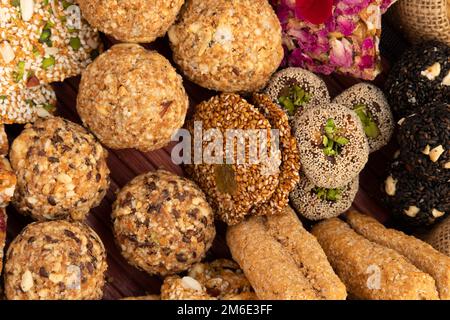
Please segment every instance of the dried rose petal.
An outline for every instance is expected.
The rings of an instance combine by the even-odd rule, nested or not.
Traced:
[[[333,4],[333,0],[296,0],[296,9],[295,11],[296,17],[307,21],[311,23],[316,25],[321,24],[328,20],[332,15]]]

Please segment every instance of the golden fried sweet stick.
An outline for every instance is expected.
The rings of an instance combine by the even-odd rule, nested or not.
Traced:
[[[260,299],[288,299],[307,300],[330,299],[346,299],[346,288],[333,271],[327,260],[325,255],[314,237],[307,233],[292,209],[288,207],[281,215],[262,217],[254,217],[247,220],[238,225],[229,228],[227,234],[227,242],[233,257],[241,267]]]
[[[419,270],[404,257],[395,251],[372,242],[352,230],[348,224],[336,218],[332,218],[315,225],[311,231],[318,240],[327,255],[328,259],[340,278],[345,284],[350,295],[355,298],[362,299],[391,300],[410,300],[439,299],[434,279],[429,275]]]
[[[355,211],[352,211],[346,214],[346,220],[355,231],[371,241],[375,242],[385,247],[391,248],[407,258],[413,264],[419,269],[431,275],[434,279],[441,299],[450,300],[450,258],[434,249],[432,246],[414,237],[407,235],[400,231],[386,228],[375,219],[367,215],[362,214]]]

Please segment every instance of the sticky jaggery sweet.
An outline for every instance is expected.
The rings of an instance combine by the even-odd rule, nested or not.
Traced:
[[[173,134],[183,125],[188,107],[188,98],[182,83],[182,79],[166,58],[154,51],[149,51],[136,44],[119,44],[114,46],[95,60],[84,72],[81,81],[77,101],[77,110],[85,126],[89,128],[107,147],[115,149],[134,148],[144,151],[151,151],[163,147],[170,142]]]
[[[268,2],[264,0],[245,0],[239,1],[217,0],[187,0],[185,5],[176,24],[170,28],[168,34],[175,61],[183,72],[189,79],[203,87],[217,91],[232,92],[250,92],[259,90],[265,85],[273,72],[277,69],[283,58],[283,50],[281,40],[281,27],[276,15]]]
[[[114,235],[122,255],[134,266],[151,274],[155,274],[164,276],[182,272],[201,260],[209,249],[215,236],[214,215],[201,190],[193,182],[165,171],[160,170],[138,176],[126,185],[118,194],[114,204],[112,214]]]
[[[6,255],[5,274],[5,291],[7,299],[12,300],[93,300],[102,298],[107,266],[105,249],[101,240],[93,230],[83,223],[60,220],[61,221],[38,222],[28,225],[14,240],[11,244]]]
[[[39,120],[32,125],[28,125],[14,141],[11,147],[10,154],[11,165],[17,177],[17,185],[13,203],[17,210],[37,220],[67,219],[80,220],[85,219],[91,208],[98,206],[105,195],[109,185],[109,171],[106,161],[108,153],[96,139],[84,128],[79,125],[58,117],[53,117],[45,120]]]

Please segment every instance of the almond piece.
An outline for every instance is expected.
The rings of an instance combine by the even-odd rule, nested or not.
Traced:
[[[32,17],[34,12],[34,0],[20,0],[20,6],[22,19],[23,21],[27,21],[31,20]]]

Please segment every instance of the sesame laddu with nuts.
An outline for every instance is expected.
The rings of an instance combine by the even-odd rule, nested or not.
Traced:
[[[225,300],[256,300],[257,298],[249,282],[235,261],[223,259],[219,259],[209,263],[197,263],[190,269],[186,277],[173,276],[165,279],[161,289],[161,298],[164,300],[176,300],[203,299],[208,300],[212,299]]]
[[[134,148],[144,151],[152,151],[163,147],[170,142],[173,134],[183,125],[188,107],[188,97],[183,86],[182,79],[171,65],[168,60],[155,51],[149,51],[136,44],[117,44],[99,57],[86,70],[82,76],[77,101],[77,110],[84,124],[98,137],[101,142],[110,148],[117,149]]]
[[[425,104],[432,103],[450,103],[450,46],[436,41],[425,42],[410,48],[401,56],[397,63],[393,66],[385,83],[385,92],[395,117],[399,120],[412,114],[419,108]]]
[[[76,0],[81,9],[83,15],[92,26],[122,42],[128,42],[145,43],[154,41],[157,38],[163,36],[175,21],[176,17],[185,0],[155,0],[151,1],[145,0],[98,0],[94,1],[90,0]]]
[[[318,187],[327,188],[340,188],[346,185],[356,177],[364,167],[368,159],[369,151],[368,142],[360,121],[355,112],[337,104],[330,104],[330,105],[306,110],[293,120],[293,126],[297,140],[299,149],[302,168],[307,178]]]
[[[408,166],[412,167],[412,171],[424,179],[438,183],[448,183],[450,180],[450,104],[442,103],[425,105],[418,109],[416,113],[408,117],[401,123],[397,137],[400,147],[400,157]]]
[[[219,0],[187,0],[177,23],[169,29],[168,35],[173,53],[173,58],[183,72],[189,79],[203,87],[217,91],[230,92],[249,92],[256,91],[264,87],[272,74],[277,69],[283,58],[283,53],[280,22],[267,0],[243,0],[239,1]]]
[[[394,129],[394,122],[392,113],[389,105],[382,91],[374,85],[367,83],[359,83],[346,90],[334,99],[333,102],[344,106],[354,111],[358,116],[361,122],[369,143],[370,153],[378,150],[387,144],[391,139]]]
[[[83,70],[102,49],[98,33],[93,29],[81,18],[80,9],[72,0],[23,0],[19,1],[1,0],[0,5],[0,11],[2,18],[0,22],[0,65],[2,72],[0,79],[0,106],[1,122],[27,122],[34,121],[38,111],[43,112],[42,108],[48,110],[54,96],[50,87],[44,86],[51,82],[62,81],[66,78],[80,74]],[[46,97],[46,104],[34,101],[40,96]],[[34,103],[25,103],[30,99]]]
[[[264,91],[275,102],[282,106],[288,115],[292,118],[297,112],[301,112],[306,109],[329,104],[330,100],[328,89],[324,81],[313,73],[304,69],[298,68],[287,68],[277,72],[273,75]]]
[[[194,163],[186,165],[186,171],[205,193],[220,219],[230,225],[238,223],[250,214],[251,209],[262,205],[272,197],[279,184],[281,157],[279,148],[270,148],[268,144],[272,138],[271,125],[268,119],[253,105],[236,94],[222,94],[198,105],[192,118],[187,124],[187,128],[194,137],[194,122],[201,123],[203,131],[218,130],[223,138],[223,143],[216,152],[216,159],[206,159],[201,163]],[[257,161],[250,161],[252,154],[249,149],[254,141],[256,146],[266,143],[267,150],[261,149]],[[241,130],[242,135],[232,141],[229,135],[231,130]],[[211,149],[205,135],[202,144],[202,151]],[[244,137],[245,133],[252,134],[255,132],[262,133],[251,140]],[[284,190],[279,195],[284,195]],[[232,154],[230,150],[235,150]]]
[[[316,186],[301,173],[300,176],[300,181],[290,195],[291,205],[299,214],[308,219],[314,221],[336,217],[349,209],[353,202],[359,187],[359,176],[343,187],[337,188],[322,188]]]
[[[38,222],[28,225],[12,242],[6,254],[5,275],[5,292],[8,300],[94,300],[101,299],[103,295],[103,287],[105,283],[105,273],[107,268],[106,253],[103,243],[96,233],[88,226],[80,222],[53,221],[49,222]]]
[[[386,228],[374,218],[355,211],[350,211],[345,216],[346,221],[354,230],[368,239],[374,242],[397,251],[404,256],[419,269],[429,274],[435,279],[440,298],[443,300],[450,300],[450,258],[436,250],[428,244],[412,236],[409,236],[400,231]]]
[[[356,232],[346,223],[336,218],[332,218],[323,221],[313,227],[312,232],[325,252],[330,263],[337,274],[346,286],[350,297],[358,299],[381,300],[435,300],[439,298],[434,279],[428,274],[423,272],[417,268],[406,258],[397,252],[367,239]]]
[[[109,186],[109,170],[106,162],[107,152],[97,140],[81,126],[61,118],[55,117],[44,120],[39,120],[32,125],[28,125],[14,141],[11,147],[10,154],[11,165],[17,176],[17,187],[14,197],[13,204],[19,212],[28,215],[37,220],[67,219],[80,220],[85,219],[91,208],[95,207],[100,204]]]
[[[118,193],[117,198],[113,206],[112,218],[115,238],[123,256],[134,266],[151,274],[164,276],[182,272],[201,260],[209,249],[215,236],[214,215],[202,192],[193,182],[165,171],[160,170],[138,176],[129,183]]]
[[[385,194],[383,200],[391,211],[394,217],[399,223],[415,226],[423,226],[430,225],[440,220],[450,212],[450,187],[447,181],[442,183],[428,181],[410,171],[410,167],[406,165],[401,161],[397,160],[392,163],[389,173],[383,184]]]

